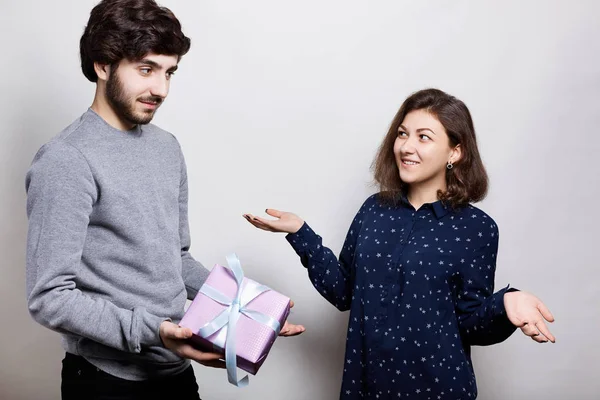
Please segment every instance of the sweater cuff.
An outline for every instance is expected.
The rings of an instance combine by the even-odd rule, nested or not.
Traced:
[[[132,352],[137,353],[141,352],[142,347],[160,346],[163,347],[162,341],[160,337],[160,326],[163,321],[171,321],[171,319],[166,317],[161,317],[153,315],[148,312],[143,308],[136,308],[134,311],[134,324],[137,319],[138,323],[137,327],[139,334],[139,340],[132,344],[133,348],[131,350]]]

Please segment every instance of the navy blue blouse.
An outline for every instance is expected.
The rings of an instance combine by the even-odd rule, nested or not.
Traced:
[[[493,293],[498,237],[498,229],[493,219],[479,209],[471,205],[455,209],[447,208],[441,201],[423,205],[418,211],[404,198],[398,206],[384,205],[375,194],[366,200],[353,220],[338,260],[329,248],[323,246],[322,239],[305,223],[299,231],[286,237],[301,259],[315,288],[341,311],[350,310],[341,399],[475,399],[477,395],[476,382],[470,355],[470,345],[489,345],[503,341],[516,330],[506,316],[503,297],[508,288]]]

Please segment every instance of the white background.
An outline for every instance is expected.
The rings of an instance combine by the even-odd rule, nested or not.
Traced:
[[[337,254],[351,220],[363,200],[375,190],[369,168],[376,150],[401,102],[413,91],[434,86],[465,100],[473,115],[483,158],[491,179],[490,195],[480,206],[498,222],[501,234],[496,288],[509,284],[540,296],[557,317],[551,328],[558,343],[538,345],[517,331],[509,340],[496,346],[473,349],[480,399],[597,399],[600,392],[598,224],[600,220],[598,165],[600,113],[600,3],[593,1],[318,1],[166,0],[161,3],[175,11],[193,45],[172,82],[171,94],[153,122],[175,134],[183,146],[189,171],[192,253],[208,267],[225,261],[226,253],[237,252],[247,275],[293,298],[297,304],[290,320],[308,327],[300,338],[279,338],[259,374],[242,391],[228,384],[224,371],[195,367],[203,399],[336,399],[339,393],[347,319],[313,289],[301,264],[282,236],[256,230],[240,217],[243,212],[260,213],[267,207],[293,211],[305,218]],[[78,42],[95,1],[1,1],[0,80],[0,320],[0,399],[59,399],[61,350],[59,336],[33,322],[27,313],[24,282],[26,228],[24,177],[36,150],[88,108],[96,86],[86,80],[79,69]]]

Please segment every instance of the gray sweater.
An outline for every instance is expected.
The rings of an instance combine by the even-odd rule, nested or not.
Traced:
[[[130,131],[120,131],[110,126],[90,108],[82,116],[39,150],[26,177],[27,209],[29,224],[27,247],[27,294],[30,313],[37,322],[62,334],[64,350],[83,357],[105,372],[128,380],[142,380],[161,375],[179,373],[189,365],[189,361],[180,358],[162,346],[158,331],[162,321],[171,320],[177,323],[183,316],[185,300],[194,298],[209,272],[189,254],[190,240],[188,221],[188,196],[186,166],[180,147],[174,136],[153,125],[137,126]]]

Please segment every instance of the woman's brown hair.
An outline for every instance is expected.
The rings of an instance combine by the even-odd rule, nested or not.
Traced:
[[[464,205],[468,203],[481,201],[485,197],[488,187],[488,177],[480,156],[476,140],[475,130],[469,110],[462,101],[438,89],[426,89],[414,93],[406,99],[395,116],[373,162],[374,178],[379,185],[381,198],[386,202],[397,203],[401,196],[406,190],[406,184],[401,180],[393,149],[394,143],[398,134],[398,129],[408,112],[419,110],[425,110],[435,117],[444,127],[449,138],[450,146],[454,147],[460,144],[462,150],[460,159],[454,163],[453,168],[446,171],[447,191],[438,191],[438,199],[452,207]]]

